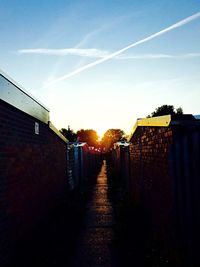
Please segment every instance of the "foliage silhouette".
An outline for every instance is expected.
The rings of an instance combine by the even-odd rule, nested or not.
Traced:
[[[171,116],[182,115],[183,113],[183,109],[180,107],[176,109],[175,109],[173,105],[163,105],[159,107],[155,109],[156,110],[152,112],[151,115],[146,116],[149,118],[152,117],[167,115],[173,115]]]
[[[63,133],[64,138],[65,136],[66,138],[69,142],[75,142],[77,138],[76,132],[75,134],[74,132],[71,128],[70,130],[70,126],[68,126],[68,129],[62,128],[60,131],[62,135]]]
[[[121,140],[125,141],[125,134],[123,130],[119,129],[110,129],[106,131],[102,139],[101,144],[104,149],[105,147],[105,151],[107,151],[111,148],[112,148],[114,143],[116,143],[116,142]]]
[[[77,135],[78,141],[83,142],[88,142],[86,143],[90,146],[94,146],[94,147],[98,146],[98,137],[99,139],[97,132],[95,130],[91,129],[85,129],[87,130],[82,129],[78,131],[77,130]]]

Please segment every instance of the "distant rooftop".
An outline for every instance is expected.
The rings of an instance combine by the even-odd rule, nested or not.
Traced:
[[[200,115],[194,115],[195,119],[196,119],[200,120]]]

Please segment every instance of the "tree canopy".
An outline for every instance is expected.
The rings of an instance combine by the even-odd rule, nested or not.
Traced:
[[[123,130],[119,129],[110,129],[106,131],[102,139],[101,144],[103,148],[107,151],[114,146],[112,145],[117,142],[117,141],[124,140],[125,136],[125,134]]]
[[[71,130],[69,125],[68,128],[69,129],[62,128],[60,131],[62,135],[63,133],[64,138],[65,136],[69,142],[75,142],[77,138],[77,136],[72,129]]]
[[[80,129],[82,130],[77,131],[77,137],[80,142],[88,142],[86,143],[90,146],[92,146],[96,147],[98,144],[98,137],[99,139],[97,132],[95,130],[89,129],[83,130],[85,129]]]
[[[159,107],[155,109],[156,110],[152,112],[151,115],[146,116],[149,117],[153,117],[167,115],[182,115],[183,113],[183,109],[180,107],[176,109],[175,109],[173,105],[163,105]]]
[[[127,139],[125,134],[123,130],[119,129],[110,129],[106,131],[100,143],[99,138],[99,137],[96,131],[92,129],[81,129],[76,132],[78,133],[75,133],[68,125],[68,129],[63,128],[59,131],[71,142],[73,142],[77,141],[82,142],[86,142],[89,146],[105,148],[105,152],[106,151],[113,147],[113,144],[119,141],[126,141]]]

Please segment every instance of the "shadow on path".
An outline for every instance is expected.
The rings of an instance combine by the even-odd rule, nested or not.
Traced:
[[[78,266],[87,267],[91,266],[96,267],[113,267],[117,266],[117,260],[113,245],[114,233],[113,227],[114,225],[114,219],[112,202],[108,199],[108,191],[109,187],[107,179],[106,166],[106,162],[104,161],[100,172],[97,178],[97,182],[95,186],[90,189],[92,190],[88,193],[92,196],[86,207],[86,211],[84,223],[84,226],[81,233],[77,243],[77,247],[71,262],[70,266],[73,267],[80,267]]]

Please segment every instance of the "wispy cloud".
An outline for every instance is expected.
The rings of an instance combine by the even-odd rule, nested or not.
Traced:
[[[135,54],[123,55],[124,54],[117,56],[117,59],[159,59],[172,58],[175,56],[168,54]]]
[[[65,80],[79,73],[102,63],[117,56],[121,54],[127,50],[131,48],[139,45],[149,41],[158,37],[162,35],[175,29],[179,28],[188,23],[200,17],[200,12],[197,13],[178,22],[170,26],[143,39],[139,41],[133,43],[113,53],[108,55],[103,58],[96,60],[96,61],[79,68],[71,72],[56,79],[52,81],[51,82],[49,85],[54,84],[61,81]]]
[[[31,54],[44,55],[59,56],[61,57],[71,55],[75,56],[93,58],[97,58],[98,60],[88,64],[80,67],[73,71],[56,79],[52,79],[49,85],[54,84],[60,81],[62,81],[79,73],[111,59],[158,59],[167,58],[165,59],[176,58],[191,58],[200,57],[200,53],[191,53],[179,55],[163,54],[155,54],[125,55],[124,52],[130,49],[143,43],[147,42],[160,36],[177,28],[181,27],[190,22],[200,17],[200,12],[197,13],[178,22],[170,26],[139,41],[133,43],[115,52],[111,52],[94,48],[86,49],[82,48],[78,48],[82,43],[81,41],[77,46],[73,48],[57,49],[48,49],[44,48],[30,49],[25,49],[17,50],[18,54]],[[86,40],[88,37],[86,35]],[[82,41],[85,42],[85,39]]]
[[[149,41],[158,37],[166,33],[181,27],[199,18],[200,16],[200,12],[197,13],[182,20],[166,28],[147,37],[139,41],[133,43],[119,50],[104,57],[97,60],[96,61],[83,66],[73,71],[54,80],[49,83],[49,85],[55,84],[56,83],[67,79],[77,74],[102,63],[116,57],[117,56],[132,48]]]
[[[85,57],[96,58],[103,58],[109,55],[109,52],[107,51],[97,49],[93,48],[89,49],[73,48],[59,49],[51,49],[39,48],[37,49],[24,49],[18,50],[18,54],[31,54],[44,55],[61,56],[65,56],[69,55]]]
[[[39,48],[37,49],[26,49],[18,50],[18,54],[35,54],[40,55],[57,56],[62,57],[70,55],[83,57],[92,58],[104,58],[113,54],[111,52],[94,48],[88,49],[73,48],[59,49],[51,49]],[[200,57],[200,53],[189,53],[185,54],[176,55],[170,54],[131,54],[125,55],[127,54],[121,54],[117,56],[113,57],[113,59],[119,59],[123,60],[128,59],[161,59],[186,58],[191,58]]]
[[[79,48],[86,44],[88,41],[90,39],[98,33],[102,31],[105,27],[101,26],[101,27],[90,32],[85,35],[82,39],[74,48]]]
[[[177,55],[171,54],[148,54],[130,55],[123,55],[123,54],[116,57],[118,59],[186,59],[200,57],[200,53],[187,53],[185,54],[181,54]]]
[[[200,57],[200,53],[187,53],[189,54],[182,55],[182,57],[189,58],[191,58]]]

